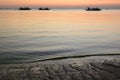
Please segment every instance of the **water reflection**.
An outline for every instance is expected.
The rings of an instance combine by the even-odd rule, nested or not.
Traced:
[[[43,59],[43,58],[56,56],[73,55],[87,54],[96,53],[115,53],[120,52],[119,47],[120,49],[120,36],[119,38],[120,32],[119,33],[120,27],[120,22],[119,24],[120,16],[120,11],[106,11],[96,12],[76,11],[0,11],[0,57],[1,55],[0,60],[5,61],[13,61],[14,63],[14,59],[18,58],[19,60],[17,61],[25,60],[23,61],[34,60]],[[9,56],[11,58],[8,58],[8,54]],[[30,53],[34,53],[35,54],[30,54]]]

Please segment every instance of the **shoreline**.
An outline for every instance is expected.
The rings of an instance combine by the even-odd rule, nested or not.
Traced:
[[[120,53],[108,53],[104,54],[104,53],[99,54],[101,53],[97,54],[93,53],[95,54],[86,54],[82,55],[84,54],[78,55],[64,56],[59,56],[48,58],[38,60],[30,61],[26,62],[28,61],[24,62],[4,62],[2,63],[1,61],[0,65],[1,65],[4,64],[2,65],[13,64],[25,64],[38,62],[49,61],[53,61],[66,59],[77,58],[81,58],[94,57],[107,56],[120,56]]]

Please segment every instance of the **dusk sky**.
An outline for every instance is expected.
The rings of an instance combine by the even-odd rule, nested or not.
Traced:
[[[16,8],[22,6],[38,7],[42,6],[45,7],[60,8],[82,8],[90,6],[98,7],[109,8],[120,8],[120,0],[0,0],[0,8]]]

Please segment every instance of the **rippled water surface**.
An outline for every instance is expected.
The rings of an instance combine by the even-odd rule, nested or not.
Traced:
[[[88,54],[94,54],[102,53],[100,54],[111,53],[119,53],[120,51],[120,11],[118,10],[112,10],[104,11],[106,10],[100,11],[93,11],[71,10],[61,10],[41,11],[34,10],[28,11],[23,11],[5,10],[1,10],[0,13],[0,63],[7,63],[22,62],[26,62],[35,61],[48,58],[59,56],[81,55]]]

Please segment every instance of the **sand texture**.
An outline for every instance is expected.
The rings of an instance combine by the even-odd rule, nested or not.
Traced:
[[[60,60],[51,60],[39,62],[30,63],[18,64],[1,64],[0,67],[0,80],[120,80],[120,57],[118,56],[108,56],[104,57],[102,56],[98,57],[93,56],[95,57],[79,58],[64,59]]]

